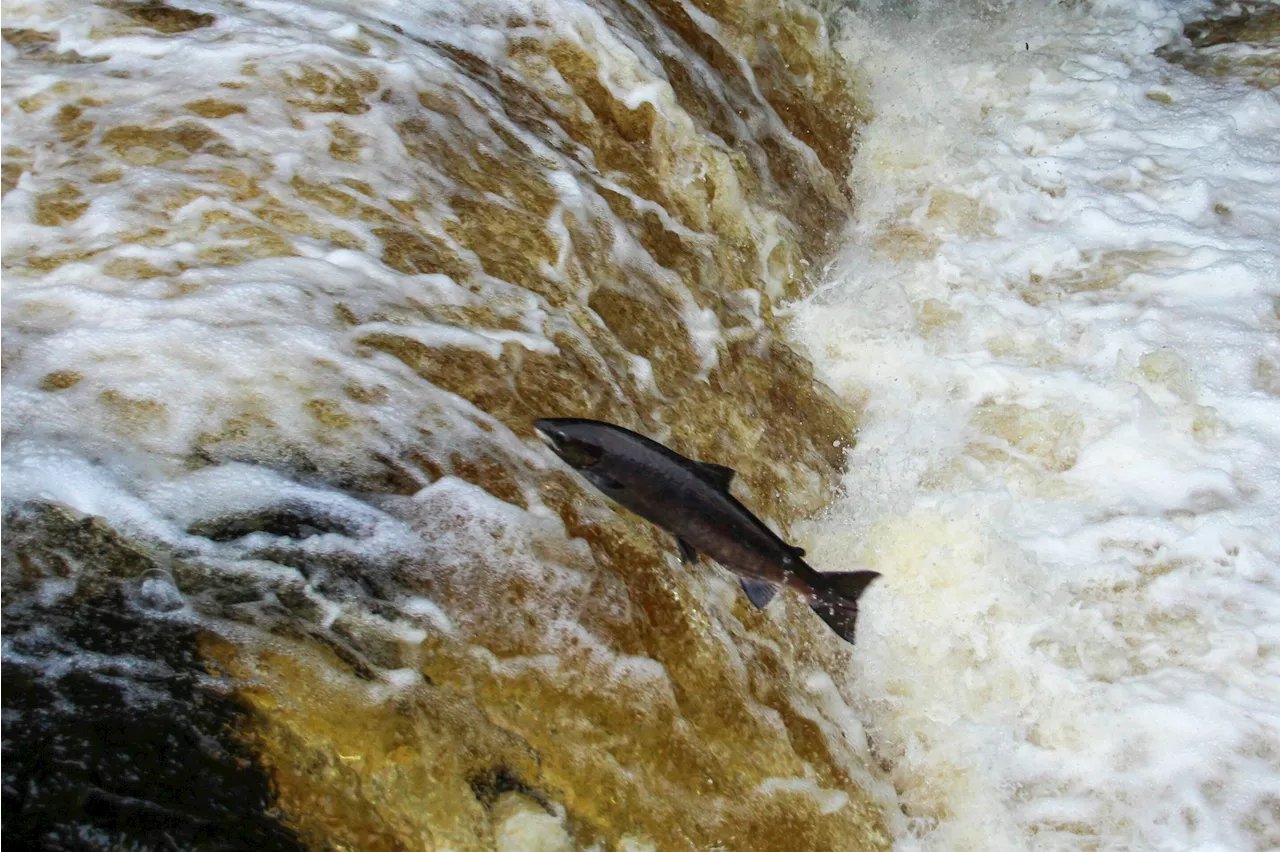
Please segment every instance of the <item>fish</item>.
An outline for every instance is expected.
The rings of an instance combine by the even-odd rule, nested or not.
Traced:
[[[673,535],[683,562],[694,564],[703,553],[737,575],[750,602],[758,608],[766,607],[783,585],[798,592],[814,612],[844,640],[853,643],[859,596],[880,575],[873,571],[821,573],[804,562],[804,549],[789,545],[729,492],[736,473],[730,467],[690,459],[641,434],[607,422],[578,418],[545,418],[534,421],[534,432],[555,454],[611,500]]]

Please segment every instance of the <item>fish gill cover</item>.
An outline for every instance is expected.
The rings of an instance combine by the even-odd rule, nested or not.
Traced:
[[[862,102],[817,13],[797,2],[410,3],[16,2],[4,11],[4,182],[5,840],[48,845],[360,848],[590,848],[882,848],[888,843],[835,682],[824,674],[848,654],[801,605],[755,613],[725,577],[682,567],[661,535],[616,514],[531,439],[534,416],[591,416],[643,431],[694,457],[734,464],[752,505],[780,525],[818,509],[838,480],[855,421],[779,338],[775,304],[802,291],[852,207],[845,183]]]

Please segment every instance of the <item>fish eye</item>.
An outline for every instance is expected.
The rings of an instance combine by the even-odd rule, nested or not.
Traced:
[[[557,442],[560,455],[575,468],[589,468],[599,463],[603,455],[603,449],[588,442],[562,435]]]

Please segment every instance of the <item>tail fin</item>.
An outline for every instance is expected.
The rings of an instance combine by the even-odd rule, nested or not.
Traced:
[[[817,588],[810,605],[814,612],[848,643],[853,644],[857,611],[857,600],[869,584],[881,574],[873,571],[860,571],[842,574],[825,575],[823,585]]]

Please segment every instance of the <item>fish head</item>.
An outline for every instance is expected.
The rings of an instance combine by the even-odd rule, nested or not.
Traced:
[[[600,441],[599,426],[590,421],[579,421],[567,418],[560,419],[548,418],[534,421],[534,432],[553,452],[573,468],[582,471],[590,470],[598,465],[604,457],[605,451]]]

